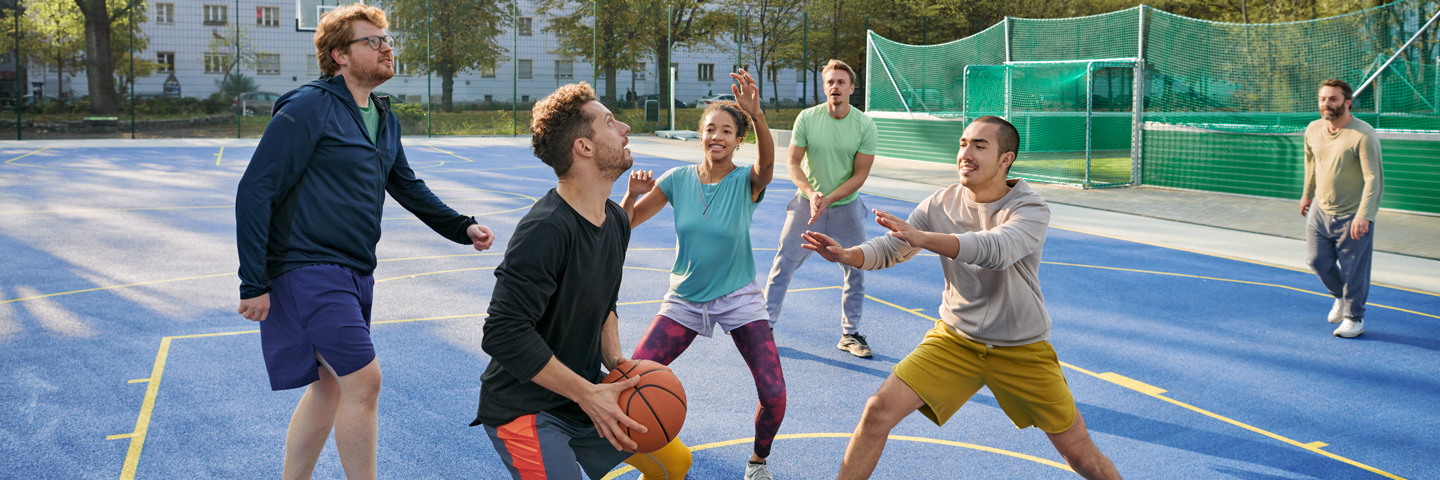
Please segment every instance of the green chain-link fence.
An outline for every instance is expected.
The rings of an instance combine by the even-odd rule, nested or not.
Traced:
[[[1279,24],[1228,24],[1186,18],[1143,6],[1097,16],[1042,20],[1009,18],[976,35],[940,45],[903,45],[871,33],[868,51],[870,94],[867,108],[881,126],[881,155],[938,162],[952,162],[963,123],[982,115],[1004,116],[1022,133],[1021,155],[1011,173],[1028,179],[1090,187],[1139,184],[1289,198],[1298,196],[1302,165],[1300,132],[1317,117],[1316,94],[1320,80],[1339,77],[1359,89],[1352,112],[1381,131],[1387,186],[1383,207],[1440,214],[1440,26],[1435,25],[1440,1],[1406,0],[1346,15],[1310,21]]]

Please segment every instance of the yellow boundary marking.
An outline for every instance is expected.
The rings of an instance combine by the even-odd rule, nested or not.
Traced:
[[[1308,274],[1314,273],[1304,269],[1290,267],[1218,254],[1204,252],[1183,248],[1153,243],[1070,228],[1058,227],[1052,225],[1051,228],[1124,241],[1163,248],[1236,261]],[[1391,285],[1371,282],[1371,285],[1426,295],[1440,297],[1440,293],[1435,293]]]
[[[30,167],[37,168],[92,172],[115,172],[142,171],[142,169],[129,169],[121,168],[117,169],[97,168],[59,167],[21,163],[14,163],[15,161],[25,157],[52,148],[50,147],[44,147],[38,150],[7,160],[4,164]],[[239,174],[224,172],[212,172],[202,171],[198,172],[182,171],[172,171],[153,169],[143,169],[143,171],[168,174],[189,174],[234,176]]]
[[[1021,453],[996,448],[973,444],[922,437],[895,435],[889,435],[887,439],[892,440],[926,443],[965,448],[1003,455],[1039,463],[1069,472],[1074,472],[1068,465]],[[806,433],[802,434],[784,434],[775,436],[775,440],[807,439],[818,438],[850,438],[852,433]],[[691,452],[754,442],[754,437],[749,437],[710,443],[689,447]],[[614,480],[620,476],[635,471],[634,466],[626,465],[605,475],[601,480]]]
[[[22,214],[45,213],[65,213],[88,212],[123,211],[175,210],[198,209],[233,208],[235,205],[221,205],[217,206],[199,206],[177,207],[147,207],[125,208],[91,209],[73,209],[51,210],[13,211],[0,211],[0,214]]]
[[[1233,257],[1229,255],[1212,254],[1178,246],[1165,245],[1131,239],[1124,236],[1106,235],[1074,228],[1065,228],[1061,226],[1047,225],[1058,231],[1076,232],[1076,234],[1093,235],[1142,245],[1156,246],[1160,248],[1173,249],[1191,254],[1204,255],[1208,257],[1222,258],[1254,265],[1261,265],[1261,267],[1269,267],[1298,272],[1305,274],[1313,274],[1313,272],[1302,268],[1284,267],[1284,265],[1269,264],[1253,259],[1248,259]],[[1376,287],[1392,288],[1399,290],[1434,297],[1440,297],[1440,293],[1431,293],[1427,291],[1393,285],[1372,283]],[[880,195],[880,193],[863,193],[863,195],[877,196],[885,199],[898,200],[902,202],[917,203],[913,200],[905,199],[896,196]]]
[[[1306,450],[1392,479],[1403,480],[1404,478],[1320,449],[1329,445],[1322,442],[1303,443],[1161,395],[1167,391],[1113,372],[1097,373],[1060,361],[1062,366],[1210,417]],[[163,337],[152,374],[148,379],[131,380],[130,383],[147,383],[147,390],[134,433],[111,435],[107,439],[131,438],[131,443],[120,479],[133,480],[153,410],[171,342],[176,339],[212,337],[259,333],[259,329],[242,331]],[[930,443],[970,448],[1039,462],[1054,466],[1059,464],[1035,457],[977,445],[916,437],[908,437],[891,435],[892,439]],[[434,320],[479,317],[485,313],[372,322],[376,324],[404,323]],[[920,308],[910,309],[866,294],[866,298],[934,322],[940,321],[922,313]],[[491,269],[496,267],[482,267],[431,272],[388,278],[376,282],[443,273]],[[692,451],[750,441],[754,438],[725,441],[692,447]],[[848,437],[848,434],[794,434],[777,436],[777,439],[808,438],[835,435]],[[841,285],[788,290],[794,292],[841,289]],[[633,305],[660,302],[660,300],[621,303],[616,305]],[[630,470],[621,469],[601,479],[611,479]],[[668,272],[667,270],[639,267],[624,267],[632,269]]]
[[[171,279],[142,282],[120,285],[101,287],[47,294],[33,296],[0,301],[0,304],[23,301],[86,292],[114,289],[137,286],[153,284],[174,282],[232,275],[237,275],[234,273],[225,273],[221,274],[216,274],[190,277]]]
[[[425,145],[424,147],[432,149],[436,151],[450,155],[465,161],[473,163],[473,160],[467,158],[456,154],[452,152],[441,149],[432,145]]]
[[[1277,440],[1389,478],[1403,480],[1403,478],[1378,469],[1320,449],[1329,445],[1321,442],[1302,443],[1291,439],[1232,419],[1186,403],[1163,396],[1166,390],[1124,376],[1113,372],[1097,373],[1060,361],[1062,366],[1082,373],[1164,401],[1201,414]],[[899,308],[912,314],[936,322],[940,320],[908,309]]]
[[[1079,267],[1150,274],[1209,280],[1279,288],[1314,295],[1333,298],[1328,293],[1312,291],[1290,286],[1259,282],[1195,275],[1112,267],[1042,261],[1041,264],[1046,264]],[[1399,311],[1432,318],[1440,319],[1440,315],[1429,314],[1367,301],[1366,305]]]
[[[215,166],[220,166],[223,158],[224,146],[220,146],[218,153],[214,154],[216,158]]]

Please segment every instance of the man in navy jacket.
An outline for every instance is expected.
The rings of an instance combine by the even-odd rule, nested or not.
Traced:
[[[495,239],[489,229],[449,208],[414,175],[401,146],[399,122],[389,108],[388,97],[376,97],[371,91],[393,76],[393,56],[383,11],[357,3],[331,11],[322,20],[315,36],[319,66],[328,75],[287,93],[276,102],[273,117],[239,185],[236,200],[237,235],[241,280],[239,314],[260,323],[263,349],[272,390],[309,386],[293,414],[286,440],[283,478],[309,478],[332,428],[346,478],[376,478],[377,406],[382,376],[369,333],[375,254],[386,193],[443,237],[485,251]]]

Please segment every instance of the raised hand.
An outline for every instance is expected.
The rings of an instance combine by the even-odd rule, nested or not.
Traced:
[[[647,170],[633,170],[630,176],[627,191],[627,195],[639,196],[649,192],[655,187],[655,181],[653,177],[653,171]]]
[[[756,80],[747,72],[743,69],[739,69],[737,73],[730,74],[737,82],[731,88],[737,102],[744,111],[754,117],[764,115],[760,105],[759,90]]]

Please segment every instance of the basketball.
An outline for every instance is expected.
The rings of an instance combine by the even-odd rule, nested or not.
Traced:
[[[604,383],[612,383],[639,376],[640,380],[636,386],[622,391],[618,399],[618,405],[627,416],[646,427],[648,433],[641,433],[621,425],[625,432],[637,445],[636,453],[649,453],[661,449],[677,436],[684,423],[687,410],[687,402],[683,388],[678,378],[662,364],[648,360],[630,360],[610,372],[604,379]]]

